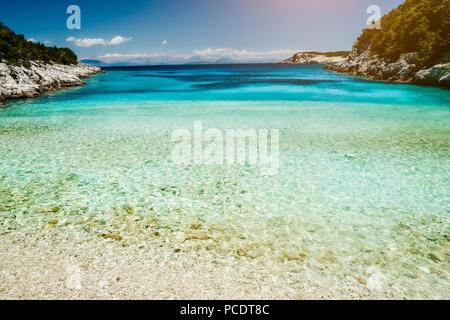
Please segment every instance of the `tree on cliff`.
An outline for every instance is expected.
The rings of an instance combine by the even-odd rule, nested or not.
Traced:
[[[78,59],[75,53],[68,48],[47,47],[40,43],[34,43],[25,39],[23,35],[18,35],[0,22],[0,63],[2,59],[8,64],[29,66],[30,61],[42,61],[46,63],[51,62],[62,64],[77,64]]]
[[[370,45],[372,54],[377,54],[384,58],[393,60],[397,60],[401,54],[414,52],[418,53],[418,61],[426,65],[435,63],[439,60],[449,59],[449,57],[445,58],[445,54],[450,52],[450,0],[406,0],[403,4],[386,15],[381,20],[381,29],[365,29],[358,40],[356,49],[360,52],[363,51]]]

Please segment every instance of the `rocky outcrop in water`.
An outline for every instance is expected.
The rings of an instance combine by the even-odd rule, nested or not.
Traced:
[[[281,62],[283,64],[334,64],[344,62],[346,59],[346,54],[344,53],[341,55],[336,55],[328,53],[310,52],[297,52],[290,58]]]
[[[391,82],[421,84],[443,86],[450,86],[450,63],[447,63],[449,54],[445,56],[432,67],[428,67],[421,65],[417,58],[420,54],[416,53],[410,53],[401,55],[397,61],[392,61],[370,53],[370,45],[366,45],[365,49],[361,51],[357,49],[362,46],[357,42],[353,47],[352,53],[342,62],[336,64],[325,66],[326,69],[343,73],[371,78],[378,80],[385,80]]]
[[[4,63],[0,63],[0,101],[2,100],[25,97],[37,97],[43,92],[64,87],[84,85],[86,83],[81,79],[90,77],[93,74],[100,72],[100,68],[81,63],[75,65],[47,64],[35,62],[30,62],[30,69],[23,66],[16,66],[8,65]]]
[[[446,86],[450,86],[450,63],[446,63],[442,64],[438,64],[430,68],[418,71],[414,77],[413,82],[417,83],[428,84],[436,84]]]

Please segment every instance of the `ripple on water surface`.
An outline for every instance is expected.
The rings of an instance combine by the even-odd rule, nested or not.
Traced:
[[[449,244],[448,216],[449,107],[435,102],[430,107],[425,104],[380,103],[292,101],[165,101],[146,99],[135,101],[64,100],[61,96],[76,94],[69,91],[60,95],[44,97],[32,102],[21,102],[0,112],[0,195],[1,233],[14,233],[30,227],[45,232],[62,232],[68,228],[129,246],[150,243],[162,246],[175,255],[179,252],[194,252],[224,264],[239,263],[257,273],[281,278],[306,291],[317,287],[330,296],[346,296],[345,290],[354,290],[356,294],[375,293],[389,297],[449,298]],[[203,121],[203,128],[275,128],[280,130],[280,168],[277,175],[264,177],[256,166],[175,165],[171,160],[173,128],[193,129],[194,121]],[[292,288],[281,288],[290,298]]]

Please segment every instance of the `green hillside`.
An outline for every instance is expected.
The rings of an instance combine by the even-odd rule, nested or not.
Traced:
[[[418,60],[424,64],[431,64],[443,58],[445,53],[450,52],[450,0],[406,0],[403,4],[386,15],[381,20],[381,30],[369,29],[365,29],[359,39],[357,50],[364,51],[368,44],[372,44],[371,51],[372,54],[377,54],[385,58],[394,60],[398,59],[401,54],[415,52],[419,53]]]
[[[7,64],[29,66],[30,61],[35,61],[52,62],[60,64],[77,64],[78,59],[75,53],[68,48],[47,47],[40,43],[34,43],[25,39],[23,35],[18,35],[0,22],[0,61],[5,60]]]

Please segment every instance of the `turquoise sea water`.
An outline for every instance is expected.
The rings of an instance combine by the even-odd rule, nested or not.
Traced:
[[[152,235],[138,222],[152,220],[158,233],[169,238],[180,233],[200,232],[215,242],[198,240],[202,254],[256,261],[261,270],[294,281],[314,282],[330,296],[345,297],[344,289],[390,297],[449,298],[449,190],[450,91],[437,88],[383,83],[325,71],[322,66],[268,65],[228,65],[224,66],[172,66],[111,68],[89,80],[87,85],[44,94],[41,98],[10,102],[0,112],[0,212],[2,216],[2,232],[18,232],[26,225],[44,226],[57,218],[61,230],[70,226],[82,232],[98,233],[107,232],[119,233],[126,239],[146,239]],[[175,145],[170,136],[175,128],[193,129],[194,121],[202,121],[204,129],[280,129],[280,166],[277,176],[263,176],[257,167],[249,165],[178,165],[171,160],[171,151]],[[130,213],[140,216],[128,227]],[[179,245],[185,251],[190,249],[188,240]]]

